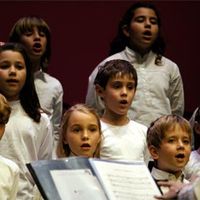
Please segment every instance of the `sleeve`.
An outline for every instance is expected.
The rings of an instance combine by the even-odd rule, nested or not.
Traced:
[[[52,121],[53,129],[53,133],[54,141],[58,141],[59,140],[59,136],[60,126],[62,116],[63,108],[63,89],[61,84],[59,84],[59,87],[55,90],[57,91],[57,95],[55,96],[53,109],[53,113],[51,121]]]
[[[98,65],[93,71],[91,75],[89,77],[88,81],[88,85],[86,97],[85,103],[89,106],[90,106],[96,109],[99,114],[103,113],[104,107],[104,105],[100,98],[96,95],[95,87],[94,82],[96,76],[98,71],[98,69],[100,65]]]
[[[50,120],[47,115],[43,113],[41,116],[41,123],[42,123],[40,131],[40,136],[41,144],[38,151],[38,160],[47,160],[52,159],[52,151],[53,145],[52,132],[52,128]]]
[[[10,194],[10,200],[16,200],[17,193],[19,188],[19,168],[14,162],[13,167],[13,174],[12,178],[13,176],[13,181]]]
[[[171,76],[170,85],[169,97],[171,106],[172,114],[175,114],[183,116],[184,110],[184,92],[182,78],[179,70],[177,65],[175,64],[174,63],[174,68]]]

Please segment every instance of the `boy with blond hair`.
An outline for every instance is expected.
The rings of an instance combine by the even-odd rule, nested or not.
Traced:
[[[165,115],[152,122],[147,132],[147,142],[149,151],[154,161],[154,165],[152,169],[151,173],[153,177],[156,181],[175,181],[185,183],[188,181],[184,177],[183,170],[189,159],[191,151],[191,140],[192,130],[190,125],[188,121],[182,117],[177,115]],[[160,188],[162,192],[166,192],[164,188]]]
[[[15,200],[18,189],[19,175],[19,169],[17,165],[12,161],[8,159],[1,156],[0,157],[0,199],[4,199]],[[2,137],[3,136],[6,124],[8,122],[11,111],[11,109],[5,97],[1,94],[0,95],[0,141]]]

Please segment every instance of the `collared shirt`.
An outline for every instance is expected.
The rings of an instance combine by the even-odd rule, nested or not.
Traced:
[[[160,181],[174,181],[183,183],[187,183],[190,181],[188,181],[183,177],[185,177],[183,173],[180,173],[182,174],[178,177],[177,178],[174,174],[166,172],[167,171],[160,170],[154,167],[153,166],[151,173],[152,177],[157,181],[155,182]],[[160,190],[164,193],[166,193],[168,191],[167,187],[160,187]]]
[[[184,94],[182,80],[179,70],[178,66],[173,62],[167,58],[163,56],[160,65],[155,65],[156,53],[150,52],[142,57],[131,49],[127,47],[124,50],[107,58],[103,61],[97,66],[89,77],[89,81],[86,99],[86,104],[87,104],[95,108],[101,113],[104,108],[103,104],[99,97],[96,96],[95,88],[93,83],[99,68],[107,61],[116,59],[120,59],[129,61],[135,68],[137,72],[138,78],[138,84],[137,88],[136,93],[131,106],[128,113],[130,119],[134,120],[147,126],[153,121],[159,117],[166,114],[174,114],[183,115],[184,109]]]
[[[55,157],[55,154],[57,142],[59,138],[60,125],[61,121],[62,114],[63,108],[63,89],[61,83],[55,78],[46,73],[45,73],[40,70],[40,71],[35,72],[34,77],[34,81],[39,100],[42,108],[48,115],[50,119],[53,129],[53,136],[54,142],[53,153],[53,157]]]

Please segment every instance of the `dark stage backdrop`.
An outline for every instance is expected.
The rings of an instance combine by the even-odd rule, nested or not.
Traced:
[[[117,26],[120,18],[126,10],[134,1],[56,1],[0,1],[0,40],[5,41],[8,39],[8,34],[15,21],[20,17],[28,15],[36,15],[40,16],[46,20],[50,27],[52,32],[52,56],[49,68],[49,73],[60,80],[64,89],[64,99],[65,103],[72,104],[79,102],[84,102],[85,98],[89,75],[97,64],[108,55],[109,45],[117,30]],[[200,83],[200,65],[199,61],[200,35],[200,19],[199,15],[200,9],[200,1],[154,1],[160,11],[162,20],[164,36],[167,44],[166,55],[168,57],[178,64],[183,78],[185,93],[185,109],[186,113],[193,111],[200,101],[199,87]]]

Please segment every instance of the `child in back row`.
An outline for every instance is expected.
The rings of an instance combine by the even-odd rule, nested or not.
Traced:
[[[23,17],[18,20],[14,25],[10,33],[9,38],[9,42],[16,42],[20,43],[24,45],[30,58],[33,69],[34,77],[34,81],[36,89],[40,104],[43,110],[45,110],[48,114],[53,127],[53,133],[54,143],[53,153],[55,153],[56,148],[59,136],[59,132],[62,114],[63,100],[63,89],[60,81],[53,77],[47,73],[48,66],[51,54],[51,36],[50,29],[48,25],[42,18],[34,16],[26,16],[28,17]]]
[[[184,177],[183,170],[189,159],[190,154],[191,150],[191,136],[192,132],[191,127],[188,121],[181,116],[173,115],[165,115],[152,122],[147,132],[147,138],[148,148],[150,152],[151,156],[154,160],[154,165],[152,169],[151,173],[153,177],[156,181],[175,181],[184,183],[188,182]],[[162,192],[166,192],[164,188],[160,188]]]
[[[57,157],[59,158],[73,156],[95,157],[99,157],[100,148],[101,140],[101,127],[100,120],[97,114],[94,109],[87,106],[88,105],[80,104],[76,104],[67,110],[64,114],[62,122],[62,127],[61,131],[60,138],[57,149]]]
[[[117,160],[128,160],[126,161],[140,160],[144,161],[148,164],[149,156],[146,141],[146,134],[147,128],[143,125],[136,122],[128,118],[127,113],[131,105],[136,91],[137,83],[137,75],[136,71],[132,65],[128,61],[122,60],[112,60],[107,62],[101,67],[100,67],[94,82],[96,88],[96,92],[99,97],[103,100],[105,106],[105,110],[101,118],[102,132],[102,142],[100,154],[101,158]]]
[[[1,156],[0,157],[0,199],[3,199],[16,200],[16,195],[18,190],[19,178],[19,169],[17,165],[12,161],[8,159]],[[7,101],[3,95],[1,93],[0,96],[0,141],[4,133],[6,124],[8,122],[11,111],[11,109]]]
[[[0,154],[14,161],[20,167],[20,176],[19,189],[16,199],[32,199],[34,195],[34,183],[25,164],[32,161],[46,159],[51,159],[52,155],[52,132],[50,120],[40,107],[39,101],[35,90],[32,73],[31,72],[29,58],[23,46],[15,43],[8,43],[0,47],[0,91],[7,99],[12,110],[9,121],[6,126],[4,136],[1,141],[0,146]]]

